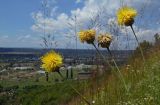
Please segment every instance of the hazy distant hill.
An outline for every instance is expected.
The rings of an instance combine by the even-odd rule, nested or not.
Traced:
[[[11,53],[15,52],[19,53],[18,52],[20,53],[23,52],[28,53],[26,52],[30,53],[32,52],[33,53],[38,53],[36,52],[41,53],[51,50],[52,49],[47,49],[43,50],[45,49],[35,48],[0,48],[0,53],[7,53],[11,52],[9,53],[13,52]],[[87,49],[76,49],[78,50],[74,49],[56,49],[56,51],[63,54],[70,53],[71,54],[76,53],[80,54],[85,53],[85,54],[89,53],[92,54],[97,52],[93,49],[94,50],[90,49],[91,50]],[[129,53],[134,51],[131,50],[115,50],[111,52],[118,53]],[[102,50],[102,52],[107,52],[103,50]]]
[[[39,49],[29,48],[0,48],[0,52],[38,52],[42,50],[43,49]]]
[[[49,50],[51,49],[44,50],[44,49],[27,48],[0,48],[0,62],[10,62],[21,61],[25,62],[30,61],[35,61],[39,59],[42,54],[43,54]],[[79,49],[78,50],[74,49],[56,49],[56,51],[63,55],[64,58],[75,59],[75,58],[82,59],[96,59],[96,52],[95,50]],[[134,51],[123,50],[119,51],[121,50],[115,50],[113,51],[112,51],[115,57],[118,58],[126,58]],[[100,51],[105,55],[108,55],[108,52],[105,50]]]

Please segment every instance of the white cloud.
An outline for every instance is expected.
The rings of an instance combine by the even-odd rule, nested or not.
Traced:
[[[116,44],[119,48],[120,49],[135,49],[137,46],[138,45],[134,35],[131,29],[130,28],[129,26],[128,28],[122,29],[121,30],[122,34],[118,37],[118,41],[116,36],[113,41],[114,45]],[[136,33],[136,35],[138,38],[139,42],[143,42],[145,40],[151,42],[149,43],[154,43],[155,40],[154,37],[155,34],[160,32],[160,28],[158,29],[145,29],[141,28],[139,29],[135,26],[134,25],[134,29]]]
[[[0,36],[0,47],[39,47],[41,42],[40,43],[40,38],[30,34],[25,34],[27,35],[15,35],[17,36],[8,35]]]
[[[72,17],[77,16],[78,22],[82,29],[87,24],[89,19],[92,17],[96,16],[100,9],[102,13],[101,14],[102,16],[100,17],[104,18],[103,21],[104,19],[103,24],[106,20],[107,23],[107,18],[111,17],[115,17],[116,11],[121,5],[121,2],[116,0],[86,0],[88,1],[83,1],[84,3],[84,7],[75,9],[73,10],[69,10],[71,11],[71,15],[70,15],[63,13],[59,14],[59,15],[54,17],[44,18],[42,12],[35,13],[32,15],[35,21],[35,23],[32,27],[33,30],[36,31],[41,31],[44,29],[44,25],[45,23],[45,28],[47,32],[52,32],[62,30],[67,27],[67,23],[70,22]],[[122,4],[125,4],[133,6],[141,5],[145,3],[148,3],[148,1],[140,0],[135,0],[133,1],[127,0]],[[52,10],[53,12],[51,12],[51,16],[54,16],[54,13],[56,13],[57,8],[58,8],[57,6],[53,6]],[[81,0],[76,0],[76,2],[81,2]]]
[[[8,39],[10,37],[8,35],[4,35],[3,37],[2,35],[2,39]]]
[[[30,41],[31,35],[27,34],[28,35],[17,35],[17,37],[16,37],[18,41],[24,41],[29,39]]]
[[[60,31],[65,29],[67,24],[68,18],[68,16],[64,13],[60,14],[56,19],[52,18],[44,18],[43,14],[40,12],[33,14],[33,17],[35,21],[35,23],[32,27],[31,26],[32,30],[39,32],[43,32],[44,30],[44,28],[47,33],[51,33],[56,31]]]
[[[44,24],[45,26],[45,31],[49,33],[59,32],[63,33],[68,27],[68,23],[73,23],[72,18],[75,16],[77,16],[77,22],[79,26],[80,29],[86,28],[87,24],[88,26],[89,19],[90,21],[92,16],[93,17],[97,15],[98,12],[101,16],[100,17],[100,23],[103,25],[108,24],[108,22],[113,21],[114,18],[115,20],[117,9],[121,7],[122,4],[124,5],[126,4],[133,7],[137,8],[137,9],[140,14],[140,16],[138,17],[142,16],[141,13],[144,12],[146,13],[145,9],[148,9],[147,7],[151,7],[153,8],[148,8],[154,10],[159,6],[157,4],[156,7],[150,6],[158,3],[157,0],[153,0],[151,3],[151,0],[126,0],[122,3],[121,0],[117,1],[118,0],[85,0],[87,1],[82,1],[84,2],[84,6],[83,7],[72,10],[70,10],[70,15],[69,15],[65,13],[58,13],[60,14],[56,16],[54,15],[59,7],[55,6],[53,7],[51,17],[47,18],[44,17],[41,11],[35,13],[34,12],[32,16],[35,21],[35,23],[32,27],[31,26],[32,30],[39,32],[43,32],[44,28]],[[134,27],[136,31],[137,35],[140,40],[147,39],[145,40],[153,41],[153,34],[159,31],[159,29],[150,29],[146,28],[138,27],[139,24],[144,23],[145,23],[142,19],[138,22],[140,23],[136,22],[137,23]],[[129,38],[131,43],[134,43],[133,39],[134,39],[133,35],[129,35],[131,36]],[[127,28],[128,33],[130,34],[132,34],[131,30]],[[106,26],[104,26],[102,30],[103,30],[104,33],[106,30]],[[76,0],[76,3],[83,2],[80,0]],[[125,33],[123,29],[121,29],[122,34],[124,34]],[[143,18],[149,16],[149,14],[147,11],[147,15],[148,16],[143,16]],[[64,41],[64,35],[60,34],[63,36],[61,37]],[[121,40],[124,44],[125,44],[124,39]],[[101,13],[98,11],[101,10]],[[152,22],[153,24],[155,23],[153,22]],[[148,24],[144,25],[147,26],[147,25]],[[142,14],[145,15],[146,15],[146,14]]]
[[[113,49],[117,48],[122,49],[132,49],[136,48],[138,44],[137,43],[134,35],[130,27],[118,27],[121,29],[117,29],[117,30],[119,30],[114,33],[112,33],[112,34],[114,38],[112,46]],[[135,32],[136,32],[136,36],[138,37],[139,42],[143,42],[144,40],[148,41],[152,43],[154,43],[155,39],[154,36],[155,34],[160,32],[160,28],[150,29],[138,27],[134,25],[133,27]],[[109,19],[108,20],[108,24],[113,24],[114,22],[114,26],[110,27],[113,29],[114,28],[116,29],[118,25],[117,24],[116,20],[114,19],[116,18],[111,18]],[[118,34],[118,38],[117,36]]]
[[[89,19],[90,21],[90,18],[96,16],[99,12],[100,9],[102,13],[101,14],[102,16],[100,17],[104,18],[104,19],[103,23],[108,21],[106,20],[111,17],[115,17],[116,11],[121,5],[121,2],[116,0],[86,0],[88,1],[83,1],[84,3],[84,7],[75,9],[73,10],[69,10],[71,11],[71,15],[70,15],[63,13],[59,14],[59,15],[54,17],[44,18],[42,12],[35,13],[34,12],[32,16],[35,21],[35,23],[32,27],[33,30],[36,31],[42,32],[44,28],[44,24],[45,24],[45,28],[46,32],[52,32],[62,30],[66,28],[67,28],[67,23],[70,22],[72,17],[77,16],[78,22],[82,29],[88,22]],[[126,4],[134,6],[138,4],[139,5],[143,5],[141,4],[146,3],[146,1],[139,0],[129,1],[131,0],[127,0],[123,3]],[[54,6],[52,9],[51,16],[55,16],[52,14],[56,13],[58,6]],[[76,0],[76,2],[81,2],[81,0]],[[57,0],[53,0],[55,1]]]
[[[24,38],[26,38],[26,39],[31,37],[31,35],[27,34],[29,35],[25,35]]]
[[[76,0],[76,3],[81,3],[83,1],[81,0]]]
[[[154,42],[154,36],[155,34],[160,32],[160,29],[156,29],[154,30],[150,29],[146,29],[145,31],[145,29],[141,29],[137,34],[138,38],[139,36],[140,41],[146,40],[150,42]]]
[[[99,7],[105,7],[105,3],[106,4],[108,3],[104,0],[97,1],[95,0],[89,0],[85,2],[85,6],[82,9],[78,8],[74,10],[71,10],[71,14],[70,16],[64,13],[59,14],[58,16],[53,18],[54,17],[44,18],[44,17],[41,11],[40,11],[37,13],[33,13],[32,16],[35,21],[35,24],[31,27],[33,31],[43,32],[44,26],[45,23],[45,31],[48,32],[60,31],[68,27],[67,24],[67,23],[72,21],[71,17],[77,16],[79,25],[84,25],[79,23],[87,23],[87,22],[90,18],[92,15],[97,14]],[[114,2],[116,3],[113,5],[107,6],[108,13],[109,12],[111,11],[108,9],[114,9],[118,7],[118,3]],[[56,11],[56,9],[59,7],[53,7],[53,9],[51,9],[55,12],[52,12],[52,16]],[[79,1],[80,0],[76,1],[79,2]]]

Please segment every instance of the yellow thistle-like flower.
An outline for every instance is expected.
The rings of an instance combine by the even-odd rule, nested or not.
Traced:
[[[45,54],[45,55],[41,57],[42,65],[40,66],[48,72],[53,72],[57,70],[57,68],[58,68],[62,65],[63,61],[63,60],[62,56],[54,51],[51,51]]]
[[[134,19],[137,15],[137,11],[133,8],[125,6],[125,7],[120,8],[117,13],[117,18],[119,26],[120,25],[130,26],[134,23]]]
[[[81,31],[78,33],[80,40],[82,43],[87,42],[85,43],[92,44],[93,43],[95,39],[96,31],[94,30],[84,30],[86,31]]]
[[[102,35],[104,34],[100,34],[98,37],[98,46],[101,46],[103,48],[109,48],[110,45],[112,40],[112,36],[110,34],[106,33],[107,34]]]

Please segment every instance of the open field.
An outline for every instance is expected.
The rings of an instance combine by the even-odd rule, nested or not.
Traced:
[[[160,105],[160,0],[0,0],[0,105]]]
[[[0,80],[0,85],[4,86],[5,87],[17,85],[21,87],[25,86],[26,85],[44,85],[55,84],[56,78],[57,80],[57,82],[61,82],[62,80],[62,79],[58,73],[56,72],[50,73],[49,76],[49,82],[46,82],[46,79],[45,74],[38,74],[37,71],[19,71],[21,70],[17,71],[16,69],[16,71],[8,75],[1,75],[1,79],[2,78],[4,77],[5,79],[4,80]],[[76,78],[77,76],[78,71],[74,70],[73,71],[73,78]],[[66,77],[66,71],[62,70],[61,72],[64,77]]]
[[[68,86],[68,84],[72,84],[73,86],[79,90],[80,90],[83,88],[78,86],[81,86],[75,80],[71,80],[63,81],[57,72],[49,74],[49,80],[47,83],[46,80],[45,75],[31,75],[33,76],[26,79],[24,78],[26,77],[19,79],[14,79],[10,78],[3,80],[0,81],[0,103],[3,105],[10,105],[11,102],[13,105],[17,105],[21,104],[26,105],[45,105],[45,103],[48,103],[48,105],[55,105],[69,101],[75,94],[76,97],[76,93]],[[77,74],[77,72],[74,72],[74,74],[73,78],[75,78]],[[65,77],[66,73],[65,71],[64,71],[61,72]],[[15,72],[17,73],[13,75],[16,75],[20,72]],[[26,71],[25,74],[27,73]],[[63,100],[65,101],[60,101]]]
[[[90,90],[93,92],[88,92],[84,95],[91,103],[94,102],[94,105],[159,105],[160,103],[160,54],[160,48],[159,46],[151,48],[150,49],[150,50],[146,52],[146,61],[145,66],[141,66],[144,65],[142,61],[140,56],[136,55],[137,56],[135,59],[135,55],[132,59],[131,58],[128,64],[130,66],[125,66],[121,68],[121,73],[123,74],[126,84],[128,91],[126,91],[126,90],[123,83],[119,77],[117,77],[117,73],[113,71],[111,75],[103,77],[102,78],[100,82],[101,83],[93,82],[93,91],[91,87]],[[82,100],[77,99],[77,101],[73,101],[68,105],[84,105],[87,103]]]
[[[145,105],[146,103],[150,103],[147,105],[157,105],[160,103],[158,99],[159,99],[160,95],[159,93],[160,89],[159,84],[159,80],[160,60],[159,62],[160,57],[159,52],[160,50],[158,48],[154,48],[154,50],[150,49],[152,50],[148,51],[153,53],[149,55],[147,55],[146,66],[145,71],[143,71],[142,62],[140,62],[139,57],[130,59],[129,68],[126,68],[126,66],[122,67],[121,68],[126,81],[129,92],[126,92],[124,86],[119,78],[117,77],[115,71],[114,73],[113,71],[111,75],[103,75],[102,77],[89,80],[90,81],[77,81],[73,80],[61,81],[62,80],[60,76],[56,72],[49,75],[49,82],[45,82],[45,75],[39,76],[39,81],[34,81],[37,79],[35,78],[31,78],[27,80],[17,81],[12,80],[1,81],[0,83],[3,88],[7,90],[6,92],[1,92],[0,96],[2,96],[0,100],[1,102],[5,102],[4,104],[5,105],[9,105],[11,102],[15,104],[20,103],[24,105],[46,105],[43,103],[47,103],[47,105],[55,105],[59,104],[66,105],[67,103],[70,105],[83,105],[87,104],[69,87],[69,84],[71,84],[85,96],[87,100],[91,101],[90,102],[94,101],[96,105],[109,105],[113,104],[117,105],[124,105],[125,102],[127,105],[139,103],[139,105]],[[55,83],[55,79],[59,79],[60,81]],[[9,102],[8,104],[4,100],[9,99],[7,102]],[[67,74],[63,70],[63,75]],[[76,74],[78,73],[74,72],[74,76],[78,75]],[[17,101],[12,101],[11,97],[15,100]],[[11,95],[6,95],[10,93],[11,91]],[[156,51],[157,52],[153,52],[151,51]],[[11,89],[12,91],[9,90]]]

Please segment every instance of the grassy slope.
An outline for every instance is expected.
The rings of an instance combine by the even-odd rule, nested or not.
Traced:
[[[7,95],[3,97],[0,96],[0,102],[4,104],[5,105],[10,105],[11,102],[14,105],[20,105],[18,104],[27,105],[58,105],[61,103],[68,102],[72,97],[73,101],[68,104],[73,105],[85,105],[86,103],[80,98],[75,98],[76,94],[69,86],[68,88],[68,83],[72,83],[79,91],[84,91],[86,99],[90,101],[90,102],[95,101],[94,105],[160,105],[160,54],[160,50],[159,48],[155,48],[150,51],[146,57],[146,64],[145,69],[144,71],[143,64],[141,57],[138,57],[133,60],[129,63],[131,65],[130,66],[127,70],[126,67],[122,67],[121,70],[126,81],[129,92],[126,92],[122,83],[118,77],[116,72],[112,72],[112,74],[108,76],[109,75],[101,77],[103,78],[94,79],[90,82],[93,84],[87,84],[86,82],[78,84],[73,82],[74,81],[67,81],[63,83],[57,83],[56,85],[51,83],[44,83],[42,81],[38,84],[34,85],[34,81],[33,84],[25,86],[25,84],[24,84],[19,88],[14,90],[17,90],[15,91],[9,91],[10,96],[8,95]],[[87,88],[87,85],[91,85],[91,88]],[[40,83],[42,82],[43,84]]]
[[[72,98],[77,96],[77,93],[68,85],[70,84],[79,91],[83,91],[83,85],[80,84],[84,84],[85,81],[82,81],[78,83],[75,81],[69,80],[61,83],[51,84],[51,83],[47,85],[28,85],[21,87],[16,87],[17,85],[9,87],[7,87],[3,88],[7,91],[3,92],[1,92],[0,97],[0,105],[11,105],[12,102],[12,105],[63,105],[72,99]]]
[[[40,82],[36,82],[35,79],[37,78],[23,79],[21,81],[11,80],[0,81],[0,105],[11,105],[12,102],[12,105],[52,105],[56,105],[67,102],[73,97],[77,95],[69,85],[70,84],[72,84],[77,90],[81,91],[81,83],[77,83],[76,81],[72,80],[68,80],[63,82],[57,83],[56,84],[54,80],[57,78],[60,80],[63,79],[57,74],[59,73],[51,73],[49,76],[49,82],[46,82],[45,80],[45,76],[40,76],[39,81]],[[78,72],[74,72],[74,78],[76,77],[77,73]],[[61,73],[65,76],[66,73],[64,72]]]
[[[17,85],[20,87],[35,85],[51,85],[55,84],[55,79],[58,79],[60,82],[62,79],[58,73],[54,72],[53,73],[49,73],[49,82],[46,82],[46,79],[45,74],[41,75],[37,75],[39,74],[32,76],[34,77],[26,78],[28,79],[23,78],[18,81],[18,79],[13,79],[9,78],[5,80],[0,80],[0,85],[2,85],[4,87],[9,87]],[[73,78],[76,78],[77,76],[77,71],[75,70],[73,70]],[[61,74],[65,77],[66,75],[66,71],[64,70],[60,72],[62,73]],[[15,78],[18,73],[18,71],[14,73],[15,76]],[[38,81],[40,82],[36,82],[36,81],[38,77]],[[26,73],[27,75],[27,72]]]
[[[15,91],[9,91],[5,96],[0,98],[0,102],[4,104],[2,105],[10,105],[12,103],[14,105],[21,105],[19,104],[26,105],[53,105],[57,105],[57,104],[62,102],[61,100],[63,100],[63,102],[67,101],[71,98],[71,96],[75,94],[70,87],[69,88],[67,83],[58,83],[60,84],[44,86],[38,85],[27,86],[23,88],[19,89]]]
[[[125,79],[129,92],[126,92],[123,84],[117,75],[117,73],[113,72],[108,78],[100,82],[102,85],[98,87],[97,91],[94,95],[90,94],[87,94],[86,96],[89,101],[94,103],[94,105],[160,105],[160,47],[158,46],[154,48],[147,52],[146,57],[146,61],[145,66],[144,66],[141,56],[136,58],[132,59],[129,64],[130,66],[129,68],[123,67],[121,69],[123,75]],[[74,104],[78,102],[73,102],[69,104],[71,105],[86,105],[86,103],[81,100],[78,100],[79,104]],[[95,81],[94,84],[96,85]]]

